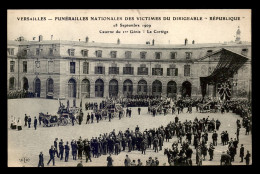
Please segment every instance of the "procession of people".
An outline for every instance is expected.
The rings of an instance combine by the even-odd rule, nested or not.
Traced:
[[[218,145],[226,146],[226,151],[222,152],[220,163],[222,165],[231,165],[234,161],[236,155],[240,157],[242,162],[249,164],[251,153],[246,150],[242,143],[238,155],[240,129],[245,128],[245,135],[249,135],[252,126],[251,115],[251,104],[244,100],[231,100],[223,102],[216,101],[218,100],[182,98],[177,99],[147,96],[132,96],[126,99],[122,98],[108,98],[99,102],[85,102],[85,109],[86,113],[85,118],[82,109],[82,100],[80,106],[80,112],[78,119],[78,124],[92,124],[95,122],[106,121],[110,122],[116,118],[116,112],[118,112],[118,119],[125,117],[131,118],[133,114],[132,109],[136,108],[138,115],[147,114],[154,117],[158,116],[173,115],[172,120],[165,126],[160,126],[156,128],[140,130],[138,126],[134,128],[127,128],[126,130],[112,131],[107,133],[101,134],[97,137],[92,137],[91,139],[79,137],[74,137],[74,139],[57,142],[58,137],[51,146],[49,153],[50,158],[47,164],[48,166],[51,162],[54,166],[56,157],[65,162],[72,160],[81,160],[84,158],[87,163],[103,155],[107,155],[107,166],[113,166],[114,162],[113,155],[118,155],[123,152],[130,154],[134,151],[140,151],[140,155],[146,155],[147,151],[155,153],[162,151],[168,157],[168,165],[172,166],[195,165],[203,165],[204,160],[214,161],[214,151]],[[219,119],[207,116],[200,119],[196,117],[193,119],[181,121],[181,115],[185,113],[191,113],[200,114],[200,103],[209,103],[211,100],[210,108],[215,108],[215,106],[221,104],[221,109],[217,112],[224,113],[232,112],[240,116],[236,123],[236,137],[230,137],[229,133],[221,128],[222,124]],[[42,117],[30,116],[25,114],[24,119],[16,118],[12,115],[10,129],[21,131],[26,127],[35,129],[43,123]],[[139,158],[129,163],[127,166],[155,166],[159,165],[158,159],[153,160],[149,158],[143,165]],[[69,111],[69,105],[67,102],[67,109],[61,102],[58,112]],[[41,152],[39,156],[39,168],[44,166],[43,153]],[[164,144],[169,142],[171,139],[174,140],[169,148],[163,148]],[[73,114],[72,121],[72,127],[76,119]],[[73,107],[76,108],[76,101],[73,99]],[[193,160],[192,155],[195,155],[195,163]],[[121,106],[122,110],[118,109],[118,105]],[[193,111],[193,107],[197,108]]]

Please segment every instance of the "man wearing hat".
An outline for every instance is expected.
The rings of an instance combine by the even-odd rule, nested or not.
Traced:
[[[40,152],[39,156],[39,160],[38,167],[44,167],[44,160],[42,152]]]
[[[28,118],[28,117],[25,113],[25,119],[24,117],[25,125],[23,126],[27,126]]]
[[[240,153],[241,161],[239,162],[243,162],[244,156],[244,149],[243,144],[241,144]]]
[[[49,149],[50,160],[49,160],[47,164],[48,166],[50,162],[53,161],[53,167],[55,164],[55,156],[54,147],[52,144],[51,149]]]
[[[111,152],[107,158],[107,167],[112,167],[113,165],[113,160],[111,156]]]
[[[215,149],[212,143],[210,143],[210,146],[208,150],[210,158],[210,161],[214,160],[213,159],[214,153],[214,149]]]
[[[249,165],[250,161],[251,154],[250,154],[248,150],[247,149],[247,153],[245,158],[244,158],[246,161],[246,165]]]
[[[61,161],[63,159],[64,149],[63,140],[61,139],[59,143],[59,155]]]
[[[124,163],[126,167],[129,166],[130,166],[131,162],[130,158],[129,158],[127,154],[124,162]]]
[[[67,142],[65,146],[65,162],[68,162],[69,154],[70,149],[68,141]]]

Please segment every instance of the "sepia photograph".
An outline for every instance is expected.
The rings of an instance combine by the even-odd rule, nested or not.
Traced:
[[[251,9],[69,9],[8,9],[7,15],[7,109],[8,167],[113,167],[166,166],[231,166],[252,165],[252,109],[251,18]]]

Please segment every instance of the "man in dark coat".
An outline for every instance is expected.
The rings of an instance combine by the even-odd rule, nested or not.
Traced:
[[[44,167],[44,160],[42,152],[40,152],[39,156],[39,160],[38,167]]]
[[[57,142],[58,138],[55,138],[54,144],[54,148],[57,149],[53,152],[55,153],[54,156],[56,153],[57,157],[59,157],[58,150],[58,143]]]
[[[144,138],[141,143],[141,146],[142,154],[146,155],[145,154],[145,153],[147,146],[146,148],[147,144],[146,146],[146,140]]]
[[[210,161],[214,160],[213,159],[214,153],[214,149],[215,149],[212,143],[211,142],[209,149],[208,150],[210,158]]]
[[[113,160],[111,156],[111,154],[109,154],[109,156],[107,158],[107,167],[112,167],[113,165]]]
[[[59,154],[60,160],[63,160],[64,148],[63,141],[61,138],[61,141],[59,143]]]
[[[54,146],[51,146],[51,150],[50,148],[49,150],[50,159],[47,164],[48,166],[50,162],[53,161],[53,167],[55,164],[55,157]]]
[[[138,107],[138,115],[140,115],[141,109],[142,108]]]
[[[241,161],[239,162],[243,162],[244,156],[244,149],[243,144],[241,144],[240,153]]]
[[[28,120],[28,128],[30,128],[31,124],[31,119],[29,115]]]
[[[23,126],[27,126],[28,118],[28,117],[25,113],[25,119],[24,117],[25,125]]]
[[[250,161],[251,154],[250,154],[248,150],[245,158],[244,158],[246,161],[246,165],[249,165]]]
[[[65,146],[65,162],[68,162],[69,154],[70,148],[68,144],[69,144],[67,140],[67,142]]]
[[[217,146],[217,141],[218,135],[215,130],[212,136],[213,142],[214,147],[215,146]]]
[[[34,121],[34,127],[36,131],[37,128],[37,118],[35,116]]]
[[[231,165],[231,156],[227,153],[223,152],[221,156],[220,165]]]

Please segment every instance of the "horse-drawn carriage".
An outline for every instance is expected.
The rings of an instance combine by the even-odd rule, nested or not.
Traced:
[[[169,100],[168,102],[165,98],[165,100],[161,101],[157,104],[153,106],[152,105],[152,110],[154,110],[155,108],[156,112],[160,113],[160,114],[164,112],[164,108],[166,110],[166,114],[170,113],[171,111],[171,104]]]
[[[200,113],[214,113],[218,112],[221,108],[221,106],[213,103],[212,101],[209,102],[204,104],[200,103],[198,103],[198,108],[199,106]]]
[[[123,116],[125,113],[125,112],[121,104],[115,104],[111,101],[107,101],[107,103],[105,107],[101,109],[97,110],[94,110],[95,113],[97,113],[101,114],[102,117],[106,118],[110,112],[112,115],[112,117],[119,117],[119,113],[120,114]]]
[[[70,124],[72,123],[72,119],[73,119],[77,122],[75,123],[79,123],[79,115],[81,112],[80,108],[76,107],[70,107],[69,109],[65,108],[60,108],[58,112],[56,113],[59,114],[60,118],[64,119],[65,121],[64,120],[65,125]]]
[[[55,125],[60,126],[60,125],[62,126],[67,125],[67,120],[63,118],[56,116],[58,115],[53,115],[41,113],[39,113],[39,118],[42,122],[43,123],[43,127],[48,127],[57,126]]]

